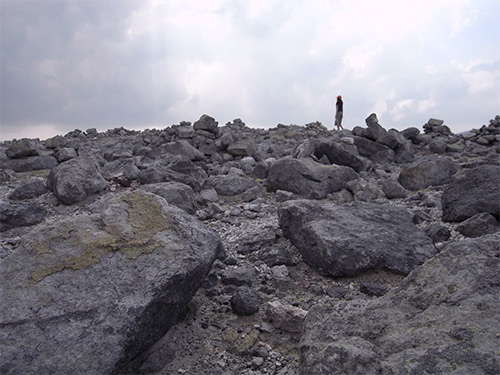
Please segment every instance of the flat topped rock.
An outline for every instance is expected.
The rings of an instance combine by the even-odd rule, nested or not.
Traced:
[[[371,269],[384,269],[399,273],[406,274],[437,253],[431,239],[414,225],[409,212],[402,208],[363,202],[355,202],[342,205],[306,200],[284,202],[279,209],[279,222],[285,236],[291,240],[301,253],[304,260],[323,274],[336,277],[352,276]]]
[[[141,192],[105,196],[92,207],[93,212],[38,226],[23,237],[21,246],[1,261],[2,305],[0,312],[0,350],[2,354],[0,368],[8,374],[32,373],[41,374],[108,374],[126,367],[128,363],[165,334],[189,301],[207,274],[213,261],[222,249],[220,238],[216,233],[181,210],[170,205],[161,197]]]

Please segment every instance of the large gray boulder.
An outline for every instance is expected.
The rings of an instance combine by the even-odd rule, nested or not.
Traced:
[[[71,205],[84,200],[89,196],[105,189],[107,185],[107,181],[103,178],[98,169],[97,165],[93,159],[89,157],[78,157],[67,161],[59,165],[55,168],[51,170],[47,180],[47,187],[54,193],[61,203],[67,205]]]
[[[300,346],[300,375],[333,375],[398,374],[402,375],[455,374],[491,375],[500,373],[500,366],[498,354],[498,341],[500,301],[500,285],[498,249],[500,238],[498,234],[486,236],[480,239],[452,243],[443,251],[412,272],[401,285],[378,299],[345,301],[331,305],[316,304],[309,312],[304,325]]]
[[[398,178],[399,183],[405,188],[411,190],[418,190],[426,188],[430,186],[437,186],[450,183],[453,175],[458,172],[459,168],[458,164],[450,158],[441,157],[431,158],[433,157],[420,159],[403,167]]]
[[[178,208],[171,206],[161,197],[139,191],[105,196],[90,208],[93,212],[38,226],[23,236],[21,246],[0,261],[2,279],[0,317],[0,366],[3,374],[86,374],[90,375],[115,373],[119,374],[130,373],[129,362],[135,358],[163,336],[175,322],[209,271],[212,263],[222,250],[220,238],[215,232]]]
[[[362,202],[355,202],[342,205],[305,200],[283,202],[279,208],[279,223],[285,237],[289,238],[302,255],[303,259],[322,274],[336,277],[353,276],[370,269],[384,269],[398,273],[407,274],[419,265],[437,253],[431,239],[413,225],[411,214],[402,208]]]
[[[500,219],[500,165],[483,165],[470,170],[463,178],[452,183],[443,191],[442,198],[443,221],[462,221],[471,217],[479,213],[489,213]]]
[[[356,146],[347,144],[331,139],[325,139],[312,142],[314,149],[314,155],[317,159],[321,159],[323,156],[327,156],[329,163],[338,165],[351,167],[354,171],[359,172],[367,169],[372,164],[360,155]]]
[[[271,163],[268,174],[267,186],[270,191],[283,190],[289,191],[308,198],[318,199],[325,198],[328,194],[339,191],[347,186],[347,182],[358,178],[358,174],[350,167],[334,165],[324,165],[307,158],[303,159],[283,158]]]
[[[0,168],[7,169],[11,169],[17,172],[26,172],[38,170],[52,169],[58,165],[56,158],[50,155],[41,155],[39,156],[32,156],[14,159],[8,159],[0,161]]]

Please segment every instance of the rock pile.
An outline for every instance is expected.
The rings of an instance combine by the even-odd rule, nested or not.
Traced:
[[[130,131],[120,127],[103,133],[77,130],[42,141],[32,138],[0,143],[0,269],[2,277],[0,325],[1,374],[173,374],[361,374],[380,373],[421,374],[432,373],[498,374],[499,301],[500,115],[481,128],[454,135],[442,120],[431,119],[420,129],[386,130],[373,113],[366,120],[366,126],[334,133],[318,122],[304,125],[280,125],[271,129],[250,129],[238,118],[222,127],[209,115],[160,130]]]

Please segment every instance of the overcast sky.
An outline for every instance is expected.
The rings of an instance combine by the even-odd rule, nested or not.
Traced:
[[[318,120],[332,130],[336,96],[340,94],[344,100],[344,127],[365,126],[364,119],[372,112],[376,113],[382,126],[401,130],[413,126],[420,128],[431,117],[443,119],[454,133],[480,127],[500,112],[500,2],[496,0],[267,0],[55,0],[1,0],[1,105],[1,140],[26,137],[44,139],[76,129],[96,128],[100,131],[122,126],[129,129],[164,128],[183,121],[195,121],[204,113],[211,115],[222,125],[239,117],[250,127],[275,127],[278,123],[303,125]]]

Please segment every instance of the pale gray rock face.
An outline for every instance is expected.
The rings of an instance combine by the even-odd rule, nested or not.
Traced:
[[[408,165],[405,165],[402,169],[398,179],[399,183],[405,188],[411,190],[419,190],[431,186],[436,186],[446,184],[451,182],[452,177],[459,169],[458,165],[451,158],[431,158],[427,159],[418,160]]]
[[[500,166],[496,165],[484,165],[475,168],[468,172],[465,177],[450,184],[443,192],[442,197],[443,221],[462,221],[482,212],[490,213],[497,218],[500,218]]]
[[[279,222],[285,236],[291,240],[301,253],[304,260],[323,274],[336,277],[353,276],[370,269],[384,269],[399,273],[406,274],[437,253],[431,239],[415,227],[409,214],[405,209],[371,203],[357,202],[340,205],[329,203],[318,203],[308,200],[282,202],[279,211]]]
[[[403,281],[402,285],[376,300],[345,301],[334,306],[317,305],[310,310],[306,320],[300,344],[300,374],[334,375],[347,374],[413,374],[417,375],[432,374],[498,374],[500,370],[498,354],[498,320],[500,284],[498,248],[500,236],[496,234],[482,237],[481,241],[464,241],[451,244],[443,251],[415,270]]]
[[[2,290],[2,306],[0,310],[0,350],[2,354],[0,367],[5,374],[98,374],[121,373],[129,362],[163,336],[174,323],[209,271],[213,261],[222,251],[220,238],[215,232],[160,197],[148,193],[135,192],[106,196],[91,207],[93,212],[38,226],[23,237],[21,246],[1,260]]]
[[[68,205],[74,204],[83,200],[94,193],[104,190],[107,185],[107,181],[102,176],[99,172],[98,167],[92,158],[86,157],[77,157],[60,164],[50,171],[47,181],[47,186],[55,195],[61,203]]]
[[[271,164],[269,169],[268,178],[268,189],[272,191],[281,190],[285,190],[309,198],[318,199],[325,198],[328,194],[339,191],[346,186],[347,182],[355,179],[359,176],[352,168],[344,166],[332,165],[323,165],[310,159],[282,158]]]
[[[37,140],[24,138],[13,142],[10,146],[5,152],[8,157],[13,159],[25,157],[30,156],[38,156],[41,146]]]

